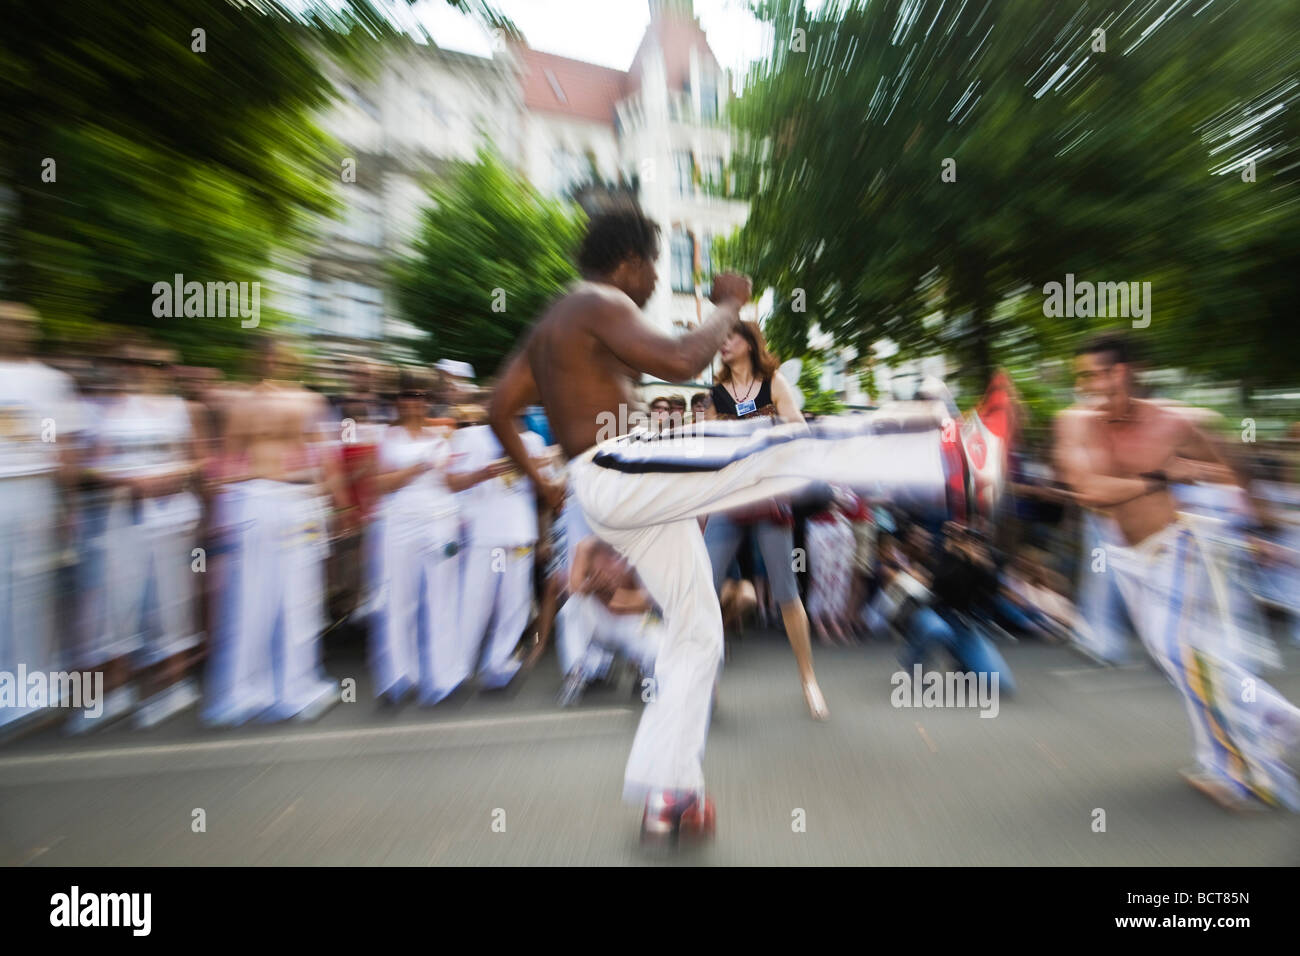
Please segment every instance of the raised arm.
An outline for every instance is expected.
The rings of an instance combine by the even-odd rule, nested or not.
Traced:
[[[625,297],[609,297],[606,307],[591,320],[590,332],[618,358],[631,368],[670,382],[688,381],[706,368],[738,321],[740,308],[752,295],[752,285],[747,277],[720,273],[713,281],[713,300],[718,307],[700,326],[681,336],[666,335],[648,323],[633,302]]]

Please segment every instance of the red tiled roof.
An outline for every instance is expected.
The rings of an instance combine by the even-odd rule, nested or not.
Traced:
[[[711,62],[716,70],[718,65],[698,20],[669,13],[652,18],[634,57],[631,69],[626,72],[531,49],[524,42],[513,46],[523,68],[524,108],[563,114],[613,125],[616,103],[639,88],[642,61],[652,37],[663,54],[669,91],[681,91],[689,82],[691,49],[697,49],[702,62]],[[556,92],[557,85],[563,99]]]
[[[642,58],[653,36],[663,54],[667,86],[670,91],[681,91],[687,85],[690,75],[690,53],[693,48],[699,51],[701,62],[712,62],[716,70],[720,68],[709,46],[706,35],[697,19],[690,19],[668,13],[651,21],[634,57],[627,88],[629,92],[639,88]]]
[[[615,104],[626,95],[627,72],[533,50],[522,44],[514,48],[524,69],[523,82],[524,105],[526,109],[559,113],[612,125],[615,118]],[[563,95],[563,100],[557,95],[556,86]]]

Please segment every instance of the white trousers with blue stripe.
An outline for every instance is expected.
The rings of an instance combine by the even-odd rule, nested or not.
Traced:
[[[712,687],[723,656],[723,624],[710,561],[696,516],[737,508],[796,492],[818,479],[868,490],[877,497],[894,499],[897,489],[915,486],[920,478],[943,490],[939,432],[881,436],[815,437],[805,425],[775,426],[766,434],[656,447],[651,443],[626,447],[617,440],[598,445],[569,463],[569,481],[592,531],[615,548],[632,565],[663,614],[662,642],[656,659],[653,697],[644,709],[625,771],[624,799],[639,804],[653,790],[704,791],[702,760],[710,721]],[[628,469],[600,464],[602,451],[623,459]],[[712,460],[723,464],[710,470],[694,470]]]
[[[1244,666],[1249,659],[1236,635],[1224,586],[1202,542],[1185,520],[1179,520],[1135,546],[1107,545],[1106,574],[1113,574],[1130,617],[1148,651],[1182,695],[1192,727],[1197,768],[1221,779],[1243,796],[1251,795],[1269,803],[1300,811],[1300,786],[1284,762],[1285,754],[1300,741],[1300,711]]]

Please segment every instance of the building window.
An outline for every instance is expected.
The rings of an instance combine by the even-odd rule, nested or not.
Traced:
[[[686,151],[678,151],[673,154],[675,177],[676,194],[681,197],[694,196],[694,165],[691,153]]]
[[[679,228],[673,231],[671,242],[671,283],[673,292],[694,293],[694,249],[693,236]]]
[[[706,73],[702,78],[700,92],[700,105],[701,119],[707,122],[715,121],[718,116],[718,90],[716,76]]]
[[[589,166],[587,158],[563,148],[556,148],[552,154],[553,174],[553,187],[555,195],[565,195],[575,186],[585,182],[588,176]]]
[[[345,193],[346,208],[343,220],[336,228],[336,234],[341,238],[364,245],[375,247],[381,246],[383,238],[382,219],[382,203],[379,197],[370,191],[353,187]]]

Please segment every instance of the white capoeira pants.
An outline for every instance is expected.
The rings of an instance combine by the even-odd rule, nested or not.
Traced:
[[[451,693],[468,676],[459,618],[461,563],[457,550],[459,523],[455,514],[432,518],[395,509],[390,501],[383,503],[371,527],[369,652],[376,695],[398,696],[417,686],[421,703],[435,703]]]
[[[96,667],[128,654],[137,668],[155,664],[199,645],[201,637],[195,601],[197,590],[194,550],[200,513],[199,501],[189,492],[134,502],[126,492],[118,492],[109,500],[90,500],[87,506],[83,577],[87,586],[83,596],[82,620],[86,630],[79,653],[79,666]]]
[[[53,479],[48,474],[0,479],[0,671],[15,676],[21,664],[28,673],[48,672],[58,668],[59,655],[54,626],[57,561],[56,535],[57,493]],[[40,708],[6,704],[0,707],[0,727],[34,712]]]
[[[472,538],[466,551],[463,573],[461,608],[461,622],[464,629],[464,663],[466,676],[477,671],[484,688],[504,687],[517,673],[521,662],[510,660],[528,622],[533,603],[532,579],[535,551],[535,543],[512,546],[492,546],[475,543]]]
[[[1227,782],[1243,795],[1252,795],[1268,803],[1300,811],[1300,786],[1283,761],[1288,750],[1300,743],[1300,711],[1241,665],[1244,659],[1232,633],[1233,623],[1217,568],[1184,518],[1134,546],[1106,543],[1106,573],[1114,576],[1121,597],[1145,647],[1183,697],[1192,726],[1197,767]]]
[[[266,720],[288,719],[321,705],[326,698],[337,697],[337,684],[325,677],[321,663],[320,637],[324,628],[324,562],[328,545],[324,502],[312,486],[256,479],[225,486],[216,505],[217,562],[216,615],[203,718],[209,724],[237,724],[255,718]]]
[[[614,614],[593,594],[577,594],[569,597],[556,617],[557,655],[563,673],[567,675],[580,667],[584,681],[593,680],[605,674],[616,656],[622,656],[636,664],[644,675],[652,675],[662,635],[660,626],[645,614]]]
[[[663,641],[656,661],[654,696],[644,709],[625,772],[624,799],[639,804],[653,790],[704,791],[702,761],[709,723],[712,687],[723,657],[723,624],[708,554],[696,517],[792,493],[819,479],[862,490],[875,499],[895,500],[899,490],[915,488],[919,480],[944,487],[939,430],[886,435],[843,433],[791,424],[753,430],[712,427],[734,423],[711,423],[709,430],[718,436],[683,441],[616,439],[598,445],[569,463],[569,479],[590,527],[633,566],[663,614]]]

